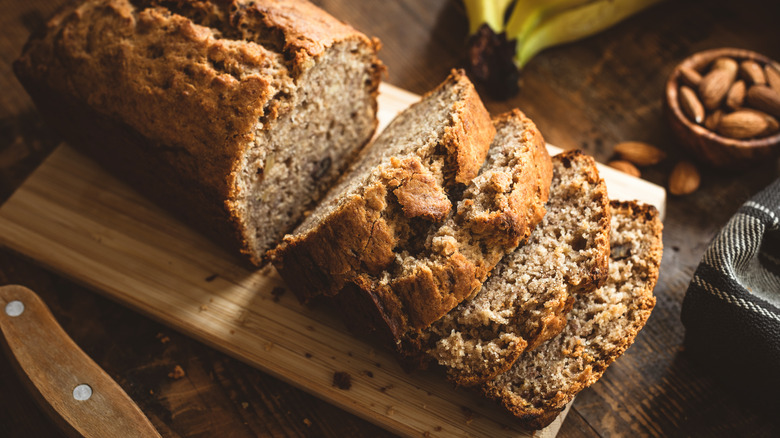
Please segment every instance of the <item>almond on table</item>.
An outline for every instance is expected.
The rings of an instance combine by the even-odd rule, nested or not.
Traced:
[[[650,166],[659,163],[666,157],[666,153],[658,148],[647,143],[636,141],[628,141],[626,142],[622,142],[616,145],[614,151],[623,159],[639,166]]]
[[[688,161],[680,161],[674,168],[669,178],[669,191],[674,195],[686,195],[692,193],[697,190],[700,184],[700,175],[698,170],[695,165]]]
[[[607,163],[607,165],[629,175],[636,177],[641,177],[641,173],[639,169],[635,165],[628,161],[622,160],[614,160]]]

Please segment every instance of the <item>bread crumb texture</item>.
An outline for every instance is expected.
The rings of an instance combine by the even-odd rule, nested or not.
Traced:
[[[523,351],[530,350],[559,333],[566,324],[566,314],[571,308],[575,292],[586,293],[600,285],[606,278],[609,253],[610,212],[605,183],[599,176],[594,159],[574,150],[553,157],[553,175],[546,215],[531,234],[527,242],[501,261],[481,290],[473,299],[463,302],[423,333],[429,354],[447,369],[449,379],[459,385],[472,385],[486,381],[509,369]]]
[[[524,353],[507,372],[484,384],[481,388],[486,396],[497,401],[521,420],[521,424],[530,429],[539,429],[549,425],[579,391],[591,385],[601,377],[608,366],[632,344],[637,334],[647,320],[656,302],[652,292],[657,280],[662,253],[662,226],[655,207],[629,202],[613,202],[611,206],[612,214],[610,243],[612,248],[608,276],[604,285],[591,293],[577,295],[566,326],[561,334],[532,351]]]

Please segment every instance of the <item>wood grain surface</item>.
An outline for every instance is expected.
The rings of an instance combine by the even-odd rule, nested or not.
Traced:
[[[0,251],[0,283],[22,283],[37,291],[72,338],[125,389],[164,436],[388,437],[393,434],[138,314],[9,251]],[[493,114],[517,106],[533,118],[549,142],[566,148],[579,147],[603,162],[609,160],[616,142],[637,139],[655,144],[669,154],[666,162],[642,170],[642,178],[664,186],[674,163],[686,157],[663,119],[663,85],[675,64],[696,51],[725,46],[748,48],[780,61],[780,2],[753,0],[667,1],[597,36],[543,52],[528,64],[521,77],[521,94],[506,101],[486,100]],[[742,396],[684,351],[680,307],[687,285],[708,242],[745,200],[779,176],[778,162],[768,162],[738,174],[702,168],[702,186],[693,195],[668,199],[664,233],[665,253],[656,294],[659,303],[637,341],[597,384],[579,395],[558,436],[562,437],[627,436],[780,436],[780,419],[775,412]],[[316,1],[336,16],[383,40],[382,59],[390,69],[385,81],[419,94],[442,81],[449,69],[462,63],[467,26],[460,4],[453,0],[401,0],[384,2]],[[12,75],[10,65],[31,32],[41,27],[45,17],[67,0],[4,0],[0,23],[0,195],[0,201],[7,199],[60,142],[42,123],[23,89]],[[0,362],[0,420],[6,437],[59,436],[60,432],[28,396],[4,358]],[[177,364],[186,372],[183,378],[170,377]]]
[[[280,277],[270,268],[257,272],[246,270],[240,261],[125,186],[86,157],[63,145],[53,153],[0,208],[0,243],[5,246],[211,346],[392,431],[408,436],[529,436],[512,422],[512,418],[469,392],[455,390],[438,373],[404,373],[390,353],[377,346],[355,339],[340,319],[327,312],[303,307],[286,291]],[[620,193],[664,209],[665,191],[661,187],[601,166],[611,199],[627,199],[614,194]],[[380,128],[419,97],[389,85],[382,85],[379,98]],[[554,437],[564,417],[536,435]],[[351,380],[348,386],[333,385],[337,375]]]

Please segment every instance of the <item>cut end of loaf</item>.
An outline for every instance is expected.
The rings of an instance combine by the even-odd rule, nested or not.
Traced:
[[[510,370],[482,386],[483,394],[499,402],[507,410],[517,416],[523,426],[532,429],[539,429],[547,426],[576,394],[599,379],[609,365],[629,347],[647,320],[655,303],[652,291],[656,283],[662,254],[662,225],[654,207],[630,202],[613,202],[611,206],[612,214],[610,243],[612,250],[607,280],[604,285],[591,293],[578,295],[569,316],[569,323],[559,336],[520,357]]]
[[[341,179],[296,230],[285,238],[283,243],[270,253],[275,265],[303,301],[322,294],[332,297],[364,270],[376,277],[398,263],[393,248],[407,246],[405,242],[424,243],[426,231],[449,213],[453,203],[451,198],[457,161],[450,156],[451,151],[441,146],[449,131],[463,131],[452,126],[463,122],[472,127],[474,134],[484,145],[471,147],[486,152],[495,130],[484,106],[478,111],[463,101],[479,99],[473,86],[462,72],[453,72],[442,84],[396,117],[371,145],[362,152]],[[439,206],[427,212],[421,207],[430,206],[425,197],[432,197]],[[468,105],[469,113],[463,111]],[[484,154],[478,160],[484,160]]]
[[[254,141],[244,155],[243,164],[237,183],[239,187],[236,205],[241,206],[240,215],[247,248],[254,263],[259,264],[265,261],[265,254],[300,222],[306,210],[319,200],[372,135],[376,126],[377,63],[374,48],[360,39],[350,39],[335,44],[318,57],[316,65],[302,75],[294,92],[289,93],[278,117],[271,123],[260,121],[255,129]]]
[[[448,377],[457,385],[469,386],[484,382],[509,369],[524,350],[533,348],[559,333],[566,324],[565,314],[571,307],[574,292],[588,292],[601,284],[606,277],[609,251],[609,205],[605,184],[599,176],[594,159],[574,150],[553,157],[553,175],[546,215],[523,245],[503,258],[481,290],[474,298],[463,303],[432,325],[423,335],[430,346],[427,353],[447,369]]]
[[[419,330],[427,327],[459,303],[479,290],[488,274],[504,255],[525,239],[544,214],[544,204],[549,194],[549,182],[552,176],[551,164],[541,135],[531,120],[516,110],[498,117],[494,121],[496,133],[481,170],[462,193],[455,212],[436,230],[427,239],[424,253],[406,257],[397,277],[390,285],[400,296],[411,317],[413,328]],[[439,296],[451,293],[450,300],[441,306],[431,305]],[[429,287],[420,280],[432,275],[438,282],[434,287]],[[431,290],[429,298],[421,294],[420,290]]]

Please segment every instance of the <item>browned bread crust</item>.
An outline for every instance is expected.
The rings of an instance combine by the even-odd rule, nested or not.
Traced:
[[[543,215],[551,177],[551,165],[542,137],[531,121],[518,111],[501,116],[492,122],[468,79],[460,72],[454,72],[443,84],[397,118],[366,152],[378,156],[400,133],[398,127],[408,123],[424,125],[427,117],[415,118],[417,114],[431,114],[426,108],[444,108],[449,114],[442,138],[435,142],[428,155],[418,152],[385,158],[383,162],[356,166],[358,170],[371,174],[359,190],[348,192],[338,188],[330,194],[331,207],[321,205],[312,214],[311,224],[306,223],[273,252],[273,263],[303,302],[321,294],[335,296],[347,313],[347,323],[363,332],[374,329],[389,341],[397,342],[407,334],[429,325],[479,288],[489,272],[506,252],[517,246]],[[516,136],[511,146],[494,145],[480,174],[476,176],[494,133],[493,123],[497,128],[512,123],[511,134]]]
[[[612,207],[611,255],[608,279],[603,286],[592,293],[577,296],[566,327],[561,335],[524,354],[509,371],[482,386],[482,392],[516,416],[525,428],[540,429],[550,424],[578,392],[596,382],[614,360],[624,353],[648,319],[656,301],[652,293],[657,280],[662,254],[662,225],[654,207],[633,202],[613,202]]]
[[[335,161],[322,180],[323,187],[334,178],[375,129],[376,93],[382,68],[375,56],[379,44],[305,1],[295,0],[172,1],[158,0],[89,0],[65,8],[48,22],[45,31],[31,38],[13,68],[44,115],[74,143],[146,194],[224,244],[241,250],[256,264],[262,263],[247,216],[245,200],[253,189],[242,185],[246,166],[254,165],[261,180],[270,163],[245,163],[248,150],[273,133],[278,121],[300,106],[293,102],[298,84],[336,45],[350,45],[374,55],[361,86],[371,101],[365,115],[360,140]],[[306,204],[314,199],[300,199]]]
[[[291,288],[304,303],[319,295],[336,296],[348,282],[370,284],[369,277],[378,275],[395,261],[395,248],[408,239],[412,232],[409,219],[418,218],[419,227],[441,220],[450,212],[452,205],[446,193],[440,176],[433,174],[426,162],[431,157],[419,157],[414,153],[404,157],[394,157],[380,169],[370,183],[357,193],[346,193],[335,208],[319,219],[314,229],[286,236],[281,244],[271,252],[273,263]],[[396,124],[409,114],[426,114],[435,100],[446,100],[450,106],[438,110],[447,112],[449,117],[439,142],[443,147],[444,161],[456,178],[470,180],[479,170],[495,132],[488,113],[466,75],[460,71],[453,71],[445,81],[398,117],[363,154],[383,149],[390,141]],[[351,172],[356,173],[366,171],[359,161]],[[311,214],[316,217],[325,206],[321,206]],[[331,193],[338,191],[341,187],[335,187]]]
[[[431,158],[408,154],[403,157],[393,157],[382,168],[377,168],[375,177],[358,193],[347,193],[334,209],[318,220],[315,229],[286,236],[282,244],[271,252],[274,265],[302,301],[306,302],[318,295],[334,296],[340,292],[347,282],[356,282],[358,277],[378,275],[395,260],[394,250],[411,232],[407,219],[421,218],[425,220],[422,225],[442,220],[450,211],[452,205],[443,186],[444,182],[440,175],[434,175],[426,163]],[[467,77],[460,71],[454,71],[445,81],[398,117],[364,153],[370,152],[387,147],[396,124],[409,114],[424,116],[433,105],[428,102],[440,99],[448,102],[448,107],[438,110],[448,112],[448,118],[439,142],[443,146],[444,161],[456,178],[471,180],[481,166],[495,132],[488,113]],[[357,162],[352,172],[366,172]],[[403,220],[404,224],[394,224],[395,219]],[[316,209],[312,214],[316,216],[320,213]]]

